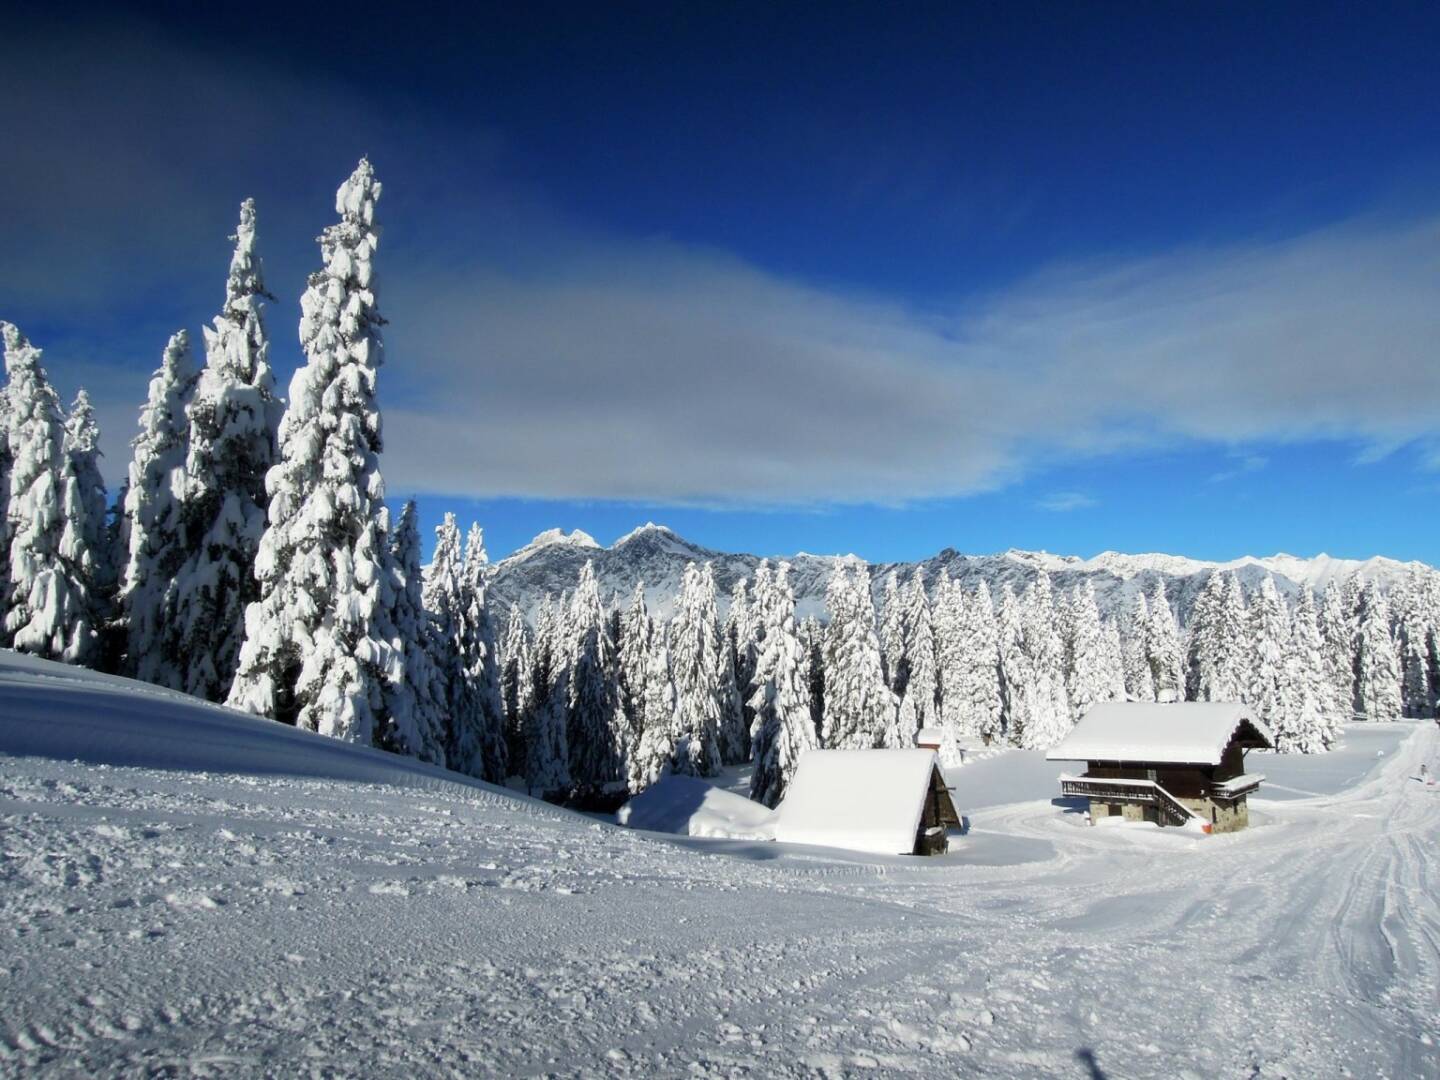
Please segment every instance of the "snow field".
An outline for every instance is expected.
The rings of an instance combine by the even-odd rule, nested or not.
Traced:
[[[0,671],[0,1072],[15,1075],[758,1075],[1081,1076],[1170,1077],[1437,1076],[1440,927],[1433,862],[1440,797],[1411,778],[1440,745],[1434,725],[1393,725],[1397,741],[1355,784],[1322,797],[1262,803],[1260,828],[1201,841],[1175,830],[1092,829],[1045,797],[967,805],[965,774],[1027,758],[1007,753],[952,775],[971,828],[954,855],[932,860],[871,858],[767,843],[683,840],[618,829],[490,788],[446,781],[421,765],[198,706],[158,708],[165,695],[77,672],[70,695],[29,661]],[[201,715],[240,738],[277,730],[289,753],[289,772],[225,773],[218,738],[185,738]],[[106,766],[102,704],[143,736],[121,751],[130,764]],[[168,727],[178,750],[163,769],[134,761]]]

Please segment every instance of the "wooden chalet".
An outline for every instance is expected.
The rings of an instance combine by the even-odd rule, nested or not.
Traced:
[[[1060,744],[1047,754],[1047,760],[1086,762],[1084,775],[1061,775],[1062,794],[1088,798],[1091,824],[1113,817],[1168,826],[1195,826],[1207,833],[1233,832],[1248,826],[1247,794],[1256,790],[1265,777],[1245,772],[1244,755],[1247,750],[1273,747],[1273,737],[1244,704],[1204,702],[1160,703],[1114,702],[1093,706]]]
[[[778,811],[776,839],[782,842],[829,846],[878,854],[935,855],[948,851],[948,828],[961,825],[935,753],[929,749],[825,750],[808,750],[801,758]]]

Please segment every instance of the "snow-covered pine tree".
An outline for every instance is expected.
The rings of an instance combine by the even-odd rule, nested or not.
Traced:
[[[1074,720],[1078,720],[1096,703],[1124,698],[1124,681],[1121,660],[1103,626],[1092,582],[1088,581],[1076,587],[1064,609],[1065,669],[1067,689]]]
[[[1190,664],[1188,697],[1201,701],[1233,702],[1242,700],[1248,683],[1248,638],[1245,605],[1238,583],[1231,573],[1216,572],[1211,574],[1192,612],[1189,649]]]
[[[1181,643],[1178,625],[1166,596],[1163,581],[1157,579],[1148,601],[1146,621],[1144,625],[1146,654],[1157,698],[1169,694],[1180,700],[1185,694],[1184,652]]]
[[[1359,596],[1356,660],[1356,694],[1360,712],[1367,720],[1390,721],[1401,716],[1401,681],[1400,660],[1391,628],[1390,606],[1387,597],[1373,581],[1365,585]]]
[[[937,594],[936,615],[938,666],[942,712],[942,756],[948,764],[958,764],[958,746],[975,736],[989,741],[1000,737],[1004,707],[1001,694],[998,623],[988,586],[982,580],[975,594],[967,596],[958,581],[943,578]]]
[[[701,568],[690,562],[685,569],[675,615],[669,627],[670,663],[677,701],[672,732],[674,773],[703,776],[716,776],[721,766],[722,673],[720,639],[716,614],[714,576],[708,563]]]
[[[1424,579],[1420,571],[1412,571],[1395,589],[1392,595],[1392,609],[1401,673],[1402,714],[1409,718],[1433,718],[1435,714],[1435,688],[1431,680],[1430,657],[1430,639],[1432,630],[1425,607]]]
[[[563,655],[561,609],[551,596],[547,596],[538,613],[533,651],[532,704],[526,728],[525,753],[525,774],[527,789],[534,795],[554,798],[567,793],[571,785],[568,764],[569,756],[567,742],[568,672]]]
[[[66,476],[74,473],[66,452],[66,423],[58,398],[41,364],[42,355],[13,324],[0,322],[7,374],[8,444],[11,463],[7,510],[9,539],[9,595],[3,623],[3,639],[15,649],[47,658],[82,664],[93,654],[97,639],[87,586],[65,549],[71,495],[79,496],[79,484],[71,485]]]
[[[754,718],[749,705],[747,688],[751,685],[758,648],[757,632],[750,601],[752,591],[745,578],[738,578],[732,591],[730,606],[721,635],[733,658],[736,686],[740,691],[743,727],[745,732],[749,732]],[[768,563],[762,560],[757,571],[757,583],[760,570],[769,575]]]
[[[1249,608],[1248,634],[1251,645],[1249,679],[1245,700],[1275,735],[1277,746],[1293,746],[1297,740],[1288,725],[1294,713],[1293,694],[1286,658],[1290,649],[1290,614],[1271,577],[1266,575]]]
[[[76,592],[76,604],[83,613],[71,640],[74,646],[72,662],[94,667],[101,661],[101,636],[109,623],[109,606],[113,596],[113,557],[106,546],[108,540],[106,491],[99,467],[99,430],[87,392],[80,389],[65,422],[64,455],[61,478],[64,525],[61,536],[60,553]]]
[[[382,189],[364,159],[336,194],[340,223],[327,228],[320,239],[325,268],[312,275],[302,301],[300,339],[308,360],[291,382],[288,407],[280,428],[280,459],[267,476],[269,526],[263,535],[254,565],[260,596],[245,611],[245,640],[228,700],[230,705],[361,744],[373,744],[385,721],[384,686],[403,676],[403,657],[393,648],[382,593],[392,576],[384,534],[388,523],[379,459],[382,443],[375,382],[383,354],[372,258],[379,238],[373,209]],[[192,458],[197,445],[192,411]]]
[[[118,595],[121,618],[127,633],[123,671],[136,679],[175,688],[185,685],[174,655],[166,655],[165,606],[166,592],[187,555],[182,528],[183,471],[188,451],[188,423],[186,412],[198,380],[187,331],[182,330],[172,335],[149,385],[147,401],[140,415],[140,432],[133,441],[123,508],[126,548]]]
[[[904,697],[910,700],[917,731],[938,722],[938,680],[933,618],[921,572],[916,569],[904,593],[904,665],[907,676]]]
[[[645,670],[644,695],[641,712],[643,731],[629,767],[629,783],[632,791],[640,791],[654,783],[670,771],[674,754],[674,741],[676,696],[671,669],[667,627],[656,625],[650,638]]]
[[[1317,753],[1328,749],[1335,739],[1325,711],[1331,700],[1318,617],[1313,595],[1308,587],[1302,587],[1292,618],[1289,649],[1286,658],[1290,695],[1290,712],[1283,727],[1285,744],[1276,746],[1278,750],[1306,753]]]
[[[505,732],[509,770],[512,775],[525,776],[525,729],[533,703],[531,649],[528,628],[518,607],[512,606],[500,648],[501,694],[505,717]]]
[[[866,749],[887,746],[912,746],[914,733],[900,730],[898,701],[886,682],[868,575],[863,566],[843,562],[835,569],[827,585],[826,603],[831,617],[826,629],[824,655],[825,686],[822,745],[831,749]]]
[[[898,699],[903,697],[908,679],[908,670],[905,657],[906,627],[906,605],[899,586],[898,571],[892,569],[885,579],[879,628],[879,636],[882,660],[886,683],[896,694]]]
[[[655,626],[648,610],[644,582],[637,581],[631,600],[621,619],[619,647],[619,672],[621,704],[626,716],[631,744],[637,745],[644,728],[645,676]]]
[[[454,719],[458,711],[470,709],[463,654],[467,641],[465,592],[465,573],[461,535],[454,514],[447,512],[435,529],[436,541],[431,561],[424,571],[423,606],[431,625],[432,654],[441,684],[445,719],[445,743],[448,748],[455,740]]]
[[[1354,608],[1349,606],[1352,596],[1349,590],[1332,579],[1322,594],[1319,612],[1319,622],[1323,643],[1325,663],[1332,703],[1326,713],[1335,715],[1335,725],[1349,721],[1357,709],[1355,691],[1355,636],[1357,627],[1354,616]],[[1353,599],[1358,601],[1358,592],[1354,592]]]
[[[424,606],[421,549],[416,507],[413,500],[406,503],[390,538],[390,563],[394,577],[391,620],[403,655],[403,680],[386,685],[387,719],[377,738],[381,747],[442,766],[448,764],[445,752],[446,681],[436,659],[444,652]]]
[[[1127,697],[1132,700],[1153,702],[1157,699],[1153,670],[1151,666],[1148,647],[1149,607],[1143,592],[1137,592],[1131,614],[1122,627],[1122,635],[1124,674]]]
[[[735,654],[729,643],[722,626],[717,622],[719,682],[719,705],[720,709],[719,742],[722,765],[735,765],[750,760],[750,742],[743,688],[739,682],[735,662]]]
[[[1060,741],[1072,725],[1070,707],[1066,695],[1064,672],[1064,646],[1057,628],[1058,619],[1049,575],[1042,570],[1027,587],[1018,604],[1019,646],[1025,658],[1024,677],[1016,680],[1009,687],[1012,710],[1012,736],[1020,747],[1030,749],[1047,749]]]
[[[245,632],[246,607],[260,597],[260,584],[254,572],[269,499],[266,476],[276,459],[276,433],[282,407],[275,394],[262,301],[271,298],[264,285],[262,264],[256,249],[254,200],[242,202],[222,310],[204,331],[207,360],[187,408],[188,441],[180,510],[184,561],[174,574],[166,604],[164,653],[168,662],[156,673],[166,684],[213,701],[223,700],[232,685]],[[335,307],[325,327],[312,323],[310,313],[324,301],[313,279],[300,335],[313,366],[320,354],[334,349],[340,320],[353,317],[338,310],[343,293],[334,294]],[[317,401],[292,429],[291,442],[316,436],[348,409],[333,410]],[[317,396],[347,387],[347,380],[326,377],[306,390]],[[364,339],[372,315],[357,309],[356,342]],[[325,280],[328,288],[340,288],[347,271],[337,264]],[[377,336],[373,356],[355,360],[372,375],[380,360]],[[369,250],[361,264],[368,288]],[[362,498],[378,499],[378,495],[364,491]]]
[[[459,592],[459,679],[455,686],[448,753],[452,768],[497,784],[503,783],[509,771],[503,705],[501,697],[497,644],[488,604],[488,559],[480,526],[472,522],[467,538]]]
[[[596,792],[628,775],[629,727],[618,694],[617,663],[606,627],[606,616],[601,603],[592,561],[586,560],[571,600],[567,622],[568,638],[566,646],[570,671],[567,734],[571,782],[587,792]]]
[[[810,615],[799,623],[799,635],[807,657],[807,672],[812,722],[818,744],[823,734],[824,700],[825,693],[824,648],[825,636],[824,629],[816,616]]]
[[[756,590],[754,616],[763,626],[762,647],[756,663],[750,698],[755,720],[751,729],[753,770],[750,797],[772,808],[780,802],[803,753],[817,745],[811,710],[807,651],[795,624],[795,600],[788,580],[789,564],[781,561],[763,591]]]

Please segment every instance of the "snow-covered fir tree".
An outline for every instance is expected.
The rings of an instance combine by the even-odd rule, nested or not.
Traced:
[[[1323,644],[1314,597],[1309,588],[1302,588],[1292,618],[1289,647],[1286,658],[1290,710],[1283,728],[1283,744],[1277,739],[1277,750],[1307,753],[1321,752],[1329,748],[1338,737],[1339,721],[1325,712],[1331,701],[1325,662]]]
[[[903,696],[908,680],[908,672],[905,655],[906,628],[906,606],[899,583],[898,571],[893,570],[886,576],[883,589],[881,609],[879,613],[879,636],[883,667],[887,684],[897,694],[897,699]]]
[[[1388,598],[1374,582],[1365,585],[1359,596],[1355,667],[1356,675],[1356,695],[1359,711],[1367,720],[1390,721],[1400,717],[1402,708],[1400,659],[1391,628],[1391,614]]]
[[[377,733],[377,742],[384,748],[442,766],[448,762],[445,750],[446,680],[436,661],[442,649],[424,606],[420,539],[415,502],[409,500],[404,507],[391,537],[391,565],[396,576],[391,617],[403,655],[403,679],[386,686],[387,705],[385,726]]]
[[[59,551],[74,589],[75,602],[81,613],[72,642],[71,662],[96,667],[100,658],[101,638],[109,619],[108,606],[113,594],[113,559],[106,546],[108,538],[106,493],[99,465],[99,430],[87,392],[81,388],[66,418],[63,461],[61,473],[63,526]]]
[[[917,568],[904,592],[904,663],[906,682],[903,698],[909,700],[917,730],[935,724],[938,719],[938,682],[933,617],[921,574]]]
[[[752,678],[750,702],[754,717],[751,731],[753,768],[750,797],[772,808],[780,802],[803,753],[817,745],[811,710],[807,651],[796,628],[794,596],[788,581],[789,564],[781,561],[762,591],[758,588],[754,597],[755,617],[763,626],[762,645]]]
[[[629,725],[619,698],[618,664],[607,629],[592,562],[587,560],[582,568],[577,586],[572,596],[566,622],[566,644],[569,673],[567,738],[571,783],[593,792],[628,775]]]
[[[156,681],[210,700],[221,701],[231,688],[245,634],[246,607],[260,597],[260,583],[254,572],[269,499],[266,477],[276,458],[276,433],[282,407],[275,394],[262,301],[268,298],[256,244],[254,200],[246,200],[241,206],[222,310],[204,331],[207,361],[186,410],[187,445],[180,518],[184,561],[174,573],[166,602],[164,656]],[[353,335],[358,349],[352,360],[372,376],[379,359],[379,341],[361,346],[374,317],[370,300],[352,301],[369,287],[369,248],[357,259],[351,287],[340,284],[346,277],[347,241],[332,241],[321,290],[313,278],[300,333],[313,369],[322,354],[332,354],[328,363],[349,372],[336,336]],[[298,441],[316,437],[356,405],[353,400],[338,408],[319,400],[303,404],[291,428],[292,455]],[[290,390],[293,403],[297,388],[316,397],[374,395],[345,376],[335,379],[329,374]],[[318,322],[315,317],[327,302],[335,307]],[[300,477],[292,469],[284,483],[294,484]]]
[[[1002,612],[1001,662],[1007,708],[1007,733],[1014,744],[1029,749],[1047,749],[1060,741],[1072,724],[1065,687],[1063,642],[1057,629],[1057,617],[1049,575],[1041,571],[1018,599],[1007,596],[1006,610]]]
[[[1436,698],[1430,663],[1430,643],[1434,628],[1430,621],[1430,613],[1427,609],[1424,577],[1418,572],[1411,572],[1392,592],[1392,610],[1401,674],[1402,714],[1410,718],[1434,718]]]
[[[1331,699],[1329,711],[1346,721],[1356,712],[1355,677],[1355,653],[1357,625],[1353,603],[1358,602],[1358,593],[1332,580],[1323,591],[1319,612],[1319,622],[1323,643],[1325,663]]]
[[[1288,725],[1294,713],[1293,696],[1286,659],[1290,648],[1290,614],[1271,577],[1266,575],[1248,610],[1248,635],[1250,643],[1249,679],[1244,700],[1254,709],[1259,719],[1269,727],[1278,745],[1291,746],[1297,740]]]
[[[1162,581],[1157,580],[1149,597],[1144,627],[1146,653],[1157,698],[1171,695],[1177,700],[1183,698],[1185,693],[1184,651],[1181,643],[1178,624],[1167,599]]]
[[[812,615],[800,621],[798,633],[807,657],[807,672],[812,722],[817,742],[822,738],[823,728],[825,684],[824,663],[824,652],[825,636],[824,629],[817,617]]]
[[[1153,671],[1150,661],[1148,645],[1149,607],[1143,592],[1137,592],[1131,611],[1122,628],[1123,659],[1126,694],[1129,699],[1137,701],[1155,701],[1157,697]]]
[[[65,554],[70,485],[65,475],[73,471],[66,454],[66,424],[59,400],[41,364],[42,354],[11,323],[0,323],[7,375],[8,445],[11,462],[7,512],[9,540],[8,605],[4,613],[3,640],[15,649],[66,662],[84,662],[92,655],[98,639],[88,587],[73,560]]]
[[[675,615],[669,627],[670,663],[676,698],[672,736],[674,773],[703,776],[716,776],[721,766],[721,738],[723,679],[721,644],[717,619],[713,571],[708,563],[701,567],[691,562],[685,569]]]
[[[752,590],[745,578],[739,578],[732,591],[730,605],[722,633],[726,646],[730,651],[734,668],[736,686],[740,690],[743,728],[748,733],[754,719],[749,705],[747,689],[752,683],[758,648],[757,630],[750,603]],[[755,588],[759,588],[760,574],[769,575],[768,561],[762,560],[757,568]]]
[[[13,458],[10,442],[10,433],[13,421],[9,400],[9,391],[7,386],[0,382],[0,646],[8,640],[4,627],[5,616],[9,609],[10,583],[9,569],[10,529],[8,509]],[[0,340],[0,348],[6,347]]]
[[[555,797],[566,793],[571,785],[568,763],[567,729],[568,713],[568,670],[564,661],[560,637],[563,630],[557,606],[552,597],[548,596],[540,609],[536,622],[531,683],[532,704],[526,725],[524,776],[530,794]]]
[[[671,770],[674,753],[674,742],[676,697],[671,668],[667,627],[656,626],[651,636],[646,661],[643,702],[641,712],[643,732],[630,761],[629,779],[631,791],[640,791],[654,783]]]
[[[750,736],[746,719],[747,713],[744,696],[735,665],[735,654],[724,634],[724,627],[717,623],[719,680],[719,745],[723,765],[734,765],[748,761],[750,756]]]
[[[978,736],[988,742],[1001,737],[1003,714],[1000,677],[999,632],[993,602],[987,585],[982,581],[973,595],[968,595],[957,581],[942,579],[936,606],[938,669],[942,710],[942,753],[948,764],[958,764],[958,746]]]
[[[1096,703],[1124,698],[1124,677],[1122,661],[1114,640],[1105,632],[1092,583],[1087,581],[1073,591],[1063,610],[1064,665],[1067,689],[1074,720],[1078,720]]]
[[[187,555],[182,528],[183,471],[188,451],[188,424],[186,412],[198,380],[187,331],[180,330],[169,338],[160,366],[151,377],[146,404],[140,413],[140,432],[133,440],[123,507],[125,550],[118,600],[127,635],[123,671],[143,681],[178,688],[184,684],[176,656],[166,654],[165,603],[168,588]]]
[[[844,562],[835,569],[827,584],[826,603],[830,616],[825,635],[824,661],[825,679],[822,745],[831,749],[866,749],[884,746],[913,746],[913,731],[906,733],[899,728],[898,701],[886,682],[868,575],[863,567]]]
[[[630,741],[636,746],[644,728],[645,675],[654,632],[654,622],[649,613],[643,581],[637,581],[631,600],[620,621],[619,664],[620,695],[630,734]]]
[[[533,704],[532,679],[532,660],[529,632],[523,616],[517,607],[512,606],[500,646],[501,694],[505,720],[505,734],[509,770],[512,775],[525,776],[525,727]]]
[[[1238,582],[1231,573],[1211,573],[1195,604],[1191,617],[1189,652],[1188,698],[1201,701],[1233,702],[1242,700],[1248,684],[1249,647],[1245,606]]]
[[[383,353],[372,260],[378,240],[374,209],[381,189],[364,159],[336,194],[340,223],[327,228],[320,239],[324,268],[312,275],[302,301],[300,337],[307,359],[291,382],[288,406],[280,430],[280,460],[268,473],[269,519],[254,565],[260,596],[245,609],[245,641],[228,701],[233,706],[358,743],[373,744],[384,725],[385,685],[403,676],[403,658],[393,646],[382,591],[392,578],[384,532],[388,523],[378,457],[383,443],[375,383]]]

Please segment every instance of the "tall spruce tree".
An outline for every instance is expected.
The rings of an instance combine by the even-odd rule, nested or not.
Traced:
[[[72,662],[94,667],[101,662],[101,640],[110,619],[109,607],[113,596],[113,557],[107,547],[108,537],[106,492],[99,464],[99,430],[87,392],[81,388],[66,418],[63,463],[61,472],[63,525],[59,552],[73,584],[80,620],[73,638]]]
[[[483,530],[473,522],[467,535],[460,600],[462,609],[462,636],[460,652],[465,698],[455,715],[452,731],[452,767],[497,784],[504,782],[509,770],[507,758],[496,639],[488,601],[489,560],[483,543]]]
[[[643,581],[637,581],[629,604],[621,618],[619,644],[619,662],[620,698],[629,729],[629,740],[636,748],[644,727],[645,680],[654,627],[648,608]]]
[[[780,802],[803,754],[817,744],[810,708],[808,657],[795,623],[795,600],[788,581],[789,564],[780,562],[774,576],[754,598],[756,620],[764,626],[763,641],[752,678],[750,701],[754,716],[751,732],[753,768],[750,797],[772,808]]]
[[[898,701],[886,682],[868,575],[863,566],[843,562],[835,569],[827,586],[826,603],[831,617],[825,632],[824,663],[825,678],[823,728],[823,746],[832,749],[869,749],[886,745],[887,738],[898,741],[902,734],[899,727]]]
[[[911,702],[917,730],[938,723],[938,701],[939,695],[934,624],[932,610],[926,594],[921,572],[917,568],[904,592],[904,664],[907,676],[904,697]]]
[[[671,770],[674,753],[674,742],[676,699],[668,645],[668,627],[656,625],[651,636],[646,661],[642,710],[642,734],[630,761],[629,778],[631,791],[640,791],[654,783]]]
[[[445,750],[446,682],[436,659],[442,648],[424,606],[420,537],[414,500],[406,502],[391,538],[391,562],[395,575],[391,617],[403,656],[403,678],[386,685],[387,718],[377,740],[381,747],[442,766],[448,764]]]
[[[1124,697],[1124,679],[1121,659],[1103,626],[1092,582],[1087,581],[1076,587],[1064,609],[1062,623],[1064,630],[1066,684],[1074,720],[1078,720],[1095,704]]]
[[[73,535],[67,539],[67,517],[81,493],[66,451],[66,421],[56,394],[41,363],[42,352],[30,344],[12,323],[0,323],[8,379],[7,394],[10,483],[6,510],[10,543],[8,601],[3,620],[3,639],[15,649],[51,659],[82,663],[92,656],[98,640],[90,596],[81,569],[74,559]]]
[[[1122,627],[1123,662],[1127,697],[1132,700],[1154,702],[1157,698],[1148,645],[1149,606],[1143,592],[1137,592],[1129,615]]]
[[[1358,628],[1356,638],[1356,694],[1360,712],[1367,720],[1390,721],[1399,717],[1402,712],[1400,659],[1391,628],[1391,616],[1388,598],[1374,582],[1366,584],[1360,594],[1358,608]]]
[[[324,268],[312,275],[302,301],[300,337],[308,362],[294,376],[280,433],[280,461],[268,473],[269,519],[254,565],[260,596],[245,609],[245,642],[228,700],[231,705],[353,742],[372,745],[385,724],[385,685],[403,676],[403,656],[396,651],[382,592],[392,578],[384,535],[388,524],[379,459],[383,441],[375,387],[383,351],[372,261],[379,238],[374,209],[382,189],[364,159],[335,197],[339,223],[327,228],[320,239]]]
[[[1333,579],[1326,587],[1322,595],[1319,616],[1326,670],[1331,698],[1330,712],[1342,723],[1350,720],[1357,710],[1355,688],[1355,638],[1357,627],[1351,600],[1358,600],[1358,593],[1354,594]]]
[[[269,501],[267,475],[276,458],[276,431],[282,410],[274,389],[262,300],[269,298],[256,245],[254,202],[247,199],[241,206],[222,310],[204,331],[207,360],[186,410],[188,438],[180,515],[184,561],[174,573],[166,602],[164,655],[174,661],[156,673],[167,685],[213,701],[223,700],[231,688],[245,634],[246,607],[260,598],[261,584],[254,572]],[[361,346],[377,316],[373,311],[373,298],[350,300],[368,294],[370,248],[357,257],[353,279],[345,286],[347,243],[367,242],[330,239],[326,271],[312,280],[300,333],[313,372],[321,354],[330,353],[333,372],[292,384],[291,455],[282,482],[303,499],[317,486],[323,457],[296,473],[298,443],[314,438],[346,415],[368,416],[373,404],[373,374],[379,362],[379,341]],[[370,387],[350,386],[350,362],[369,372]],[[352,335],[359,350],[346,360],[336,335]],[[325,439],[331,453],[359,439],[349,434]],[[322,400],[327,393],[350,399],[338,407]],[[336,308],[317,320],[318,308],[332,302]],[[298,401],[297,389],[315,398],[310,404]],[[379,502],[380,494],[364,491],[362,499]],[[374,448],[378,450],[378,417],[375,413]],[[345,482],[332,486],[338,494],[347,491]]]
[[[958,764],[960,744],[978,736],[988,742],[1000,737],[1003,724],[1003,704],[1000,676],[999,629],[989,587],[982,581],[973,595],[968,595],[956,580],[946,581],[937,597],[937,643],[942,711],[942,755],[948,764]]]
[[[198,381],[188,333],[182,330],[171,336],[149,385],[147,401],[140,415],[140,432],[133,440],[123,506],[125,547],[123,568],[119,585],[119,606],[127,634],[123,671],[143,681],[180,689],[185,684],[175,655],[167,654],[166,599],[168,589],[186,558],[182,516],[184,470],[189,444],[189,427],[186,413]]]
[[[567,740],[568,698],[568,678],[561,640],[563,624],[553,598],[547,595],[537,618],[533,653],[532,704],[526,727],[524,774],[528,791],[535,795],[557,797],[566,794],[571,786]]]
[[[505,734],[510,773],[524,777],[527,772],[525,757],[525,731],[533,704],[532,665],[530,638],[525,620],[518,607],[512,606],[500,648],[501,694],[505,717]]]
[[[629,728],[618,693],[618,664],[606,626],[606,617],[600,599],[592,560],[585,561],[568,611],[566,648],[570,673],[567,734],[571,782],[591,792],[628,776]]]
[[[1010,610],[1003,617],[1004,632],[1001,655],[1008,708],[1008,729],[1011,741],[1025,749],[1046,749],[1058,743],[1071,726],[1070,707],[1066,696],[1064,672],[1064,645],[1056,628],[1057,617],[1049,575],[1042,571],[1027,587],[1023,595],[1007,605]]]
[[[1192,613],[1189,655],[1189,698],[1202,701],[1233,702],[1242,700],[1248,681],[1248,637],[1245,606],[1238,583],[1230,573],[1211,573]]]
[[[1266,575],[1249,608],[1248,630],[1251,647],[1248,684],[1245,700],[1274,734],[1278,745],[1292,746],[1297,739],[1288,726],[1295,713],[1290,675],[1286,659],[1290,649],[1290,614],[1271,577]]]
[[[1146,621],[1144,625],[1146,656],[1157,698],[1171,694],[1176,700],[1184,698],[1185,688],[1184,655],[1177,622],[1166,597],[1163,581],[1157,579],[1148,600]]]
[[[713,777],[721,768],[722,671],[720,639],[716,613],[714,577],[708,562],[702,567],[690,562],[685,570],[675,616],[669,627],[670,661],[676,698],[672,736],[674,773]]]
[[[906,662],[905,648],[907,628],[906,623],[906,605],[899,583],[898,570],[892,570],[885,576],[879,620],[879,636],[884,673],[887,684],[898,697],[903,697],[908,679],[908,666]]]
[[[1308,587],[1302,587],[1292,618],[1289,647],[1286,658],[1290,695],[1289,714],[1283,728],[1283,739],[1276,749],[1310,753],[1323,752],[1335,742],[1335,733],[1325,712],[1330,701],[1322,638],[1313,595]]]

